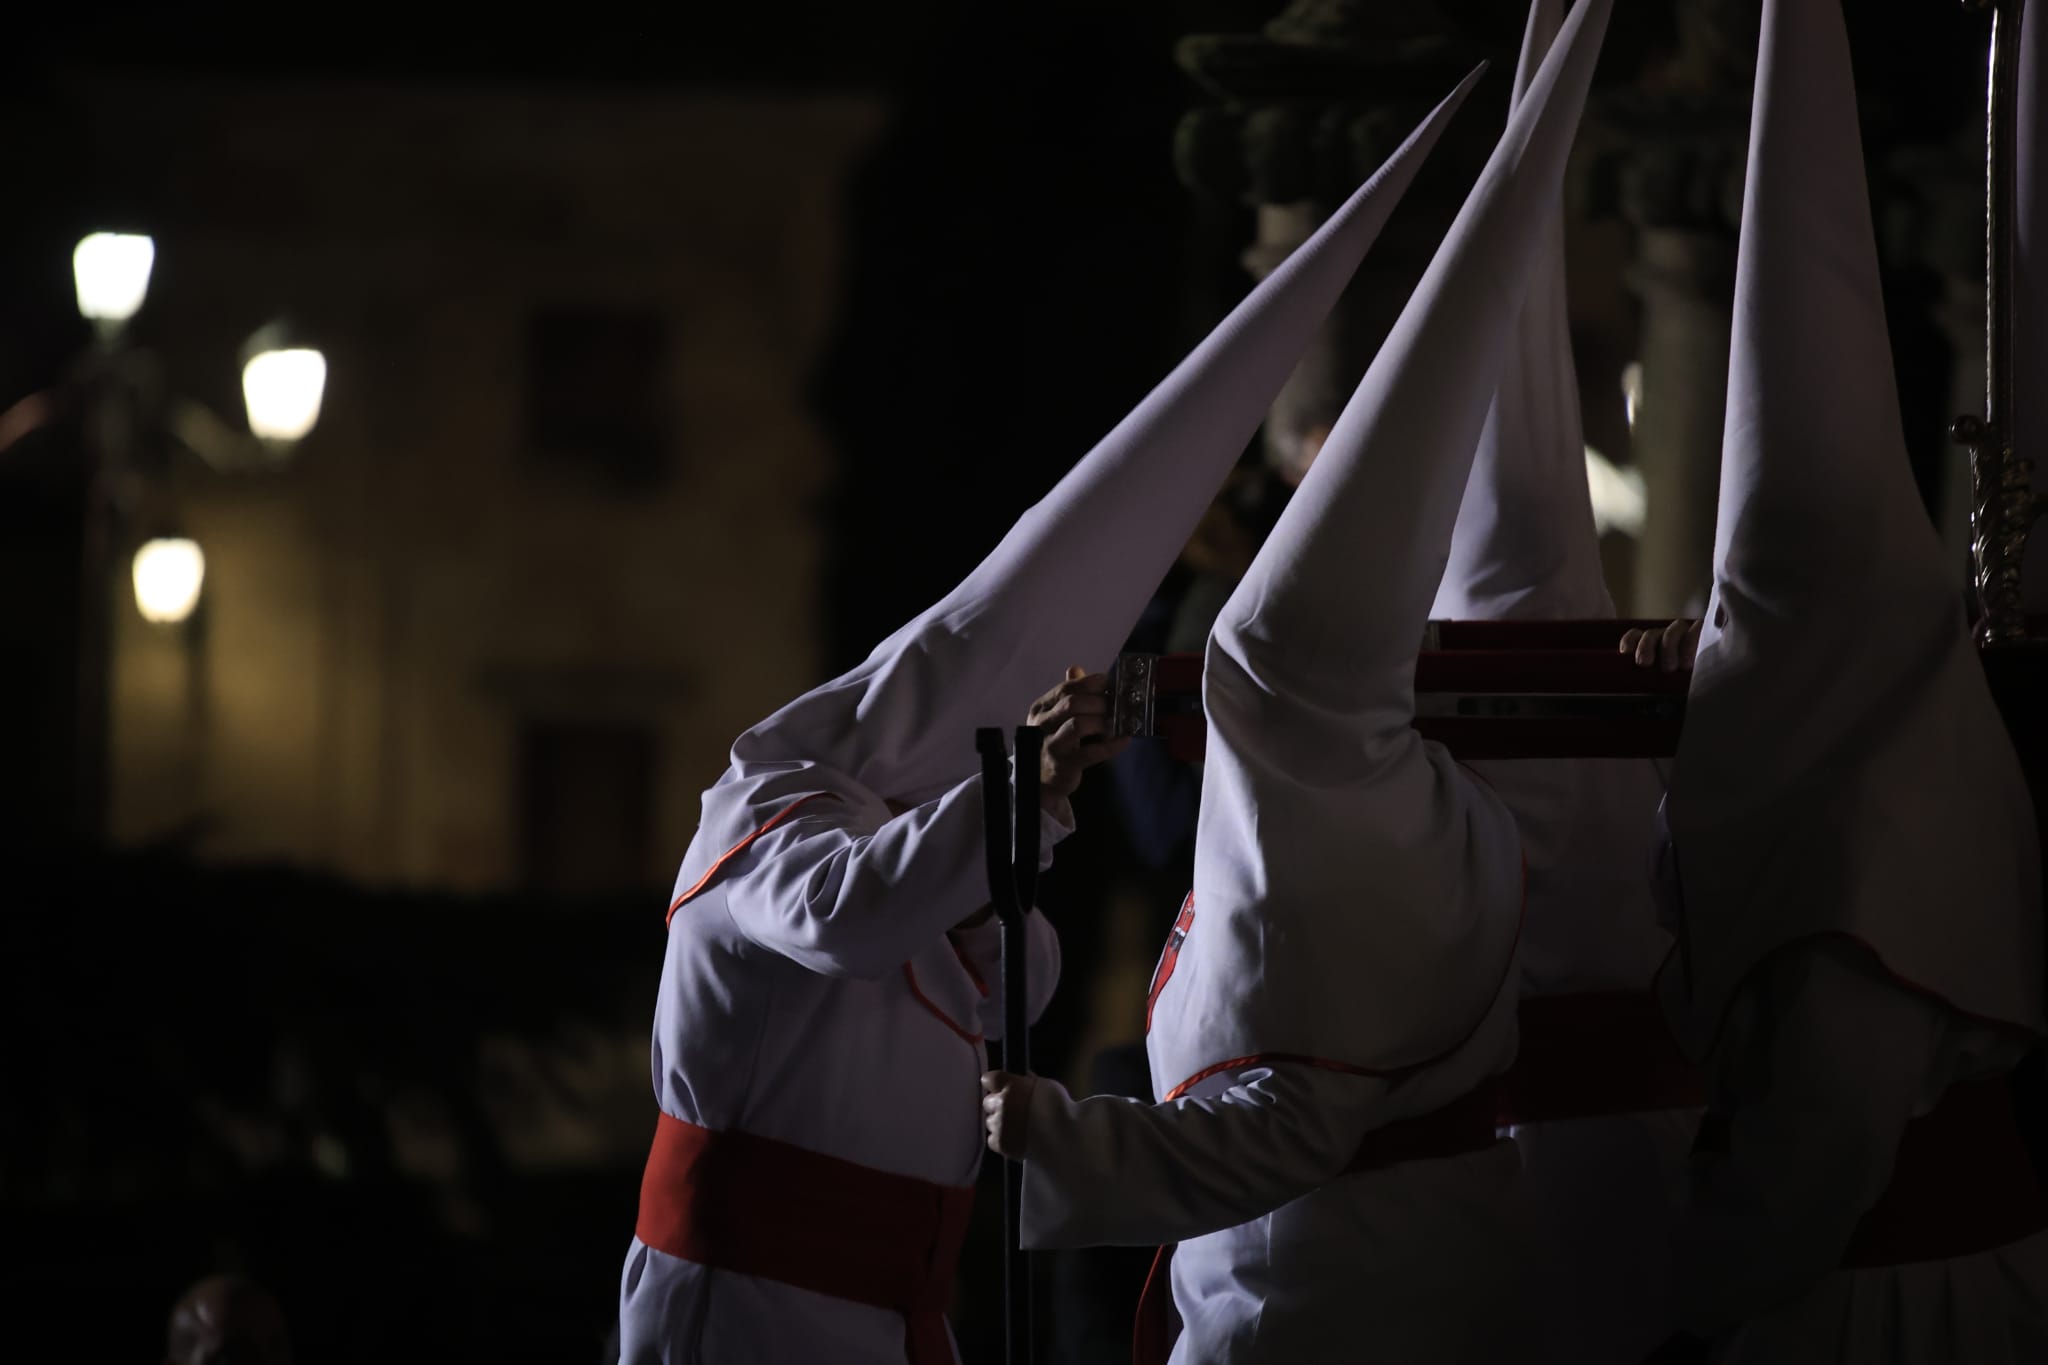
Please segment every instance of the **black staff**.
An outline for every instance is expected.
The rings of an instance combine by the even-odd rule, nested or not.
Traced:
[[[987,869],[991,903],[1000,925],[1000,968],[1004,1022],[1002,1069],[1016,1076],[1030,1073],[1026,919],[1035,899],[1041,812],[1039,789],[1042,731],[1033,725],[1017,728],[1013,807],[1008,755],[1001,730],[987,727],[977,730],[977,745],[982,761]],[[1006,1362],[1010,1365],[1033,1365],[1030,1261],[1021,1246],[1022,1163],[1006,1158],[1004,1178]]]

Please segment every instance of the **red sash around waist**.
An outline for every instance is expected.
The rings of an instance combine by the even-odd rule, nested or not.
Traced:
[[[2013,1243],[2048,1228],[2048,1202],[2018,1124],[2010,1074],[1951,1085],[1931,1112],[1911,1121],[1904,1130],[1890,1183],[1860,1221],[1841,1262],[1851,1269],[1967,1256]]]
[[[1497,1079],[1490,1079],[1474,1090],[1429,1114],[1389,1123],[1367,1134],[1346,1168],[1346,1174],[1363,1173],[1410,1161],[1451,1157],[1487,1149],[1498,1140],[1497,1116],[1503,1091]]]
[[[1491,1148],[1502,1128],[1523,1124],[1697,1107],[1705,1102],[1698,1072],[1679,1050],[1652,996],[1641,992],[1590,992],[1522,1000],[1518,1009],[1519,1051],[1512,1069],[1429,1114],[1390,1123],[1368,1134],[1347,1166],[1347,1175],[1372,1171],[1409,1161],[1454,1157]],[[1134,1340],[1134,1360],[1140,1365],[1158,1365],[1167,1359],[1174,1333],[1167,1271],[1171,1247],[1161,1249],[1143,1290]]]
[[[1845,1267],[1860,1268],[1960,1257],[2005,1246],[2048,1228],[2048,1201],[2018,1123],[2010,1074],[1951,1085],[1931,1112],[1908,1123],[1901,1140],[1891,1180],[1877,1202],[1860,1221],[1841,1262]]]
[[[1587,992],[1576,994],[1522,999],[1518,1009],[1519,1049],[1514,1066],[1500,1078],[1499,1126],[1703,1107],[1706,1099],[1698,1071],[1680,1050],[1655,999],[1646,992]]]
[[[1512,1068],[1431,1114],[1390,1124],[1368,1135],[1347,1170],[1355,1172],[1377,1169],[1403,1161],[1454,1156],[1490,1147],[1500,1129],[1527,1124],[1701,1107],[1705,1101],[1698,1072],[1680,1051],[1653,998],[1642,992],[1589,993],[1524,999],[1518,1007],[1519,1050]]]
[[[2017,1122],[2011,1076],[1999,1076],[1951,1085],[1931,1112],[1910,1121],[1903,1132],[1889,1185],[1858,1222],[1840,1263],[1844,1269],[1873,1268],[1969,1256],[2008,1245],[2048,1228],[2048,1201]],[[1728,1151],[1727,1119],[1710,1114],[1702,1122],[1694,1150],[1715,1153]]]
[[[641,1187],[636,1234],[643,1244],[677,1258],[903,1314],[908,1365],[953,1365],[955,1358],[944,1320],[975,1189],[946,1186],[881,1171],[769,1138],[733,1131],[714,1131],[662,1114]]]

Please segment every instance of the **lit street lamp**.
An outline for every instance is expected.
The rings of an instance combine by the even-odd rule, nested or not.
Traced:
[[[151,237],[136,233],[94,232],[78,241],[71,257],[78,312],[94,326],[98,339],[60,389],[28,395],[0,413],[0,459],[23,437],[70,411],[80,415],[86,469],[77,717],[78,786],[75,821],[83,838],[98,843],[105,835],[115,576],[140,494],[167,446],[155,437],[168,437],[220,473],[274,469],[319,420],[327,361],[317,349],[284,344],[281,334],[268,329],[251,340],[241,379],[249,433],[242,433],[201,403],[162,392],[154,357],[122,342],[125,327],[146,301],[157,248]],[[205,555],[193,540],[169,537],[149,540],[134,554],[131,569],[136,609],[149,622],[172,626],[191,620],[205,580]]]
[[[78,243],[73,254],[73,272],[79,311],[83,317],[101,326],[104,331],[116,331],[138,312],[145,298],[154,258],[154,240],[146,235],[103,233],[90,234]]]
[[[326,363],[321,351],[306,348],[262,351],[248,361],[241,376],[250,432],[268,443],[293,443],[303,438],[318,420],[326,375]]]
[[[188,619],[198,603],[205,572],[205,556],[195,541],[182,538],[159,538],[146,542],[133,558],[133,579],[137,607],[145,619],[156,624],[179,624]]]

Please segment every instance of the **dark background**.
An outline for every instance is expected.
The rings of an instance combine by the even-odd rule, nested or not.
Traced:
[[[659,968],[664,880],[692,831],[650,795],[678,764],[697,788],[716,777],[720,741],[656,750],[600,717],[521,732],[522,792],[575,784],[612,815],[570,824],[553,802],[506,796],[521,853],[441,876],[433,863],[247,855],[232,801],[156,826],[82,817],[99,799],[76,701],[97,686],[82,651],[97,587],[88,570],[85,431],[70,414],[0,455],[0,561],[12,620],[0,645],[0,854],[7,858],[0,965],[6,1092],[0,1103],[0,1209],[15,1253],[7,1314],[84,1360],[151,1360],[178,1290],[215,1269],[245,1269],[279,1292],[303,1361],[458,1359],[597,1361],[610,1331],[651,1103],[629,1097]],[[63,385],[92,339],[73,307],[67,254],[80,233],[117,218],[159,232],[158,276],[131,334],[163,357],[175,382],[236,415],[215,321],[178,248],[227,223],[252,260],[323,212],[310,200],[267,208],[189,170],[206,162],[203,132],[162,134],[180,157],[143,165],[120,122],[173,86],[178,110],[233,122],[281,91],[427,92],[483,109],[508,96],[593,106],[590,159],[637,135],[630,99],[733,98],[757,112],[833,95],[866,98],[884,113],[834,206],[831,320],[786,395],[829,450],[829,476],[809,504],[816,612],[798,627],[812,662],[721,691],[715,668],[663,700],[723,736],[841,666],[938,595],[1249,286],[1240,262],[1262,193],[1293,199],[1285,132],[1217,184],[1184,139],[1191,110],[1322,101],[1353,59],[1373,79],[1343,98],[1394,101],[1400,44],[1429,38],[1428,64],[1514,56],[1521,7],[1481,0],[1371,9],[1255,0],[1120,6],[1081,0],[856,5],[798,2],[661,9],[586,5],[454,22],[359,7],[280,12],[211,5],[17,6],[7,18],[0,97],[0,407]],[[1939,319],[1945,289],[1968,288],[1981,186],[1967,179],[1986,24],[1948,4],[1857,5],[1851,15],[1905,414],[1931,511],[1940,515],[1956,343]],[[1729,156],[1739,174],[1754,5],[1630,1],[1618,7],[1571,207],[1574,234],[1673,228],[1732,242],[1734,207],[1715,198]],[[1045,891],[1067,939],[1067,988],[1038,1037],[1043,1069],[1087,1085],[1101,1044],[1134,1039],[1129,1011],[1101,1015],[1094,987],[1146,968],[1184,885],[1189,785],[1132,769],[1084,793],[1083,826]],[[1335,68],[1256,59],[1232,92],[1198,82],[1175,48],[1189,34],[1251,34],[1284,10],[1359,36]],[[668,381],[633,368],[651,342],[632,330],[578,331],[577,315],[540,328],[542,365],[568,391]],[[1114,1358],[1135,1259],[1059,1264],[1067,1348]],[[620,487],[620,518],[680,442],[693,460],[745,460],[745,449],[630,423],[589,438]],[[1614,361],[1633,353],[1636,304],[1585,318],[1589,432],[1620,428]],[[333,461],[371,440],[375,373],[337,357],[327,412],[305,456]],[[1432,167],[1399,268],[1411,279],[1491,138],[1485,132]],[[601,1093],[618,1139],[543,1150],[504,1131],[507,1110],[595,1107]],[[981,1226],[956,1319],[969,1361],[994,1359],[994,1228]],[[344,242],[414,212],[406,182],[350,182]],[[1574,273],[1574,297],[1627,299],[1627,253]],[[417,371],[453,360],[409,343],[402,317],[361,344]],[[504,552],[447,538],[446,560],[485,578],[518,570]],[[231,679],[235,651],[205,615],[191,629],[217,680]],[[538,428],[592,419],[530,387],[515,395]],[[728,155],[766,183],[780,171],[739,120]],[[707,495],[674,534],[748,511]],[[582,590],[597,611],[618,578],[594,555]],[[716,183],[663,190],[712,206],[750,191]],[[457,224],[433,244],[451,260],[482,249]],[[432,1133],[432,1159],[402,1154],[411,1114]],[[730,634],[722,657],[741,660],[782,648]],[[1199,564],[1163,585],[1155,635]],[[117,743],[104,783],[136,782]],[[1472,106],[1497,124],[1504,80]],[[345,145],[354,124],[343,99],[328,134]],[[138,91],[111,117],[107,89]],[[611,860],[610,881],[576,870]]]

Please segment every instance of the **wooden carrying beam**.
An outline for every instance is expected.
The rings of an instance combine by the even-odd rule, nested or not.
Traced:
[[[1541,622],[1431,621],[1416,667],[1416,729],[1463,759],[1515,759],[1565,757],[1665,757],[1675,752],[1691,673],[1640,667],[1618,650],[1622,633],[1631,628],[1662,629],[1669,621],[1607,620]],[[1161,737],[1175,757],[1194,762],[1203,755],[1207,731],[1200,698],[1202,656],[1194,654],[1160,655],[1128,654],[1119,658],[1112,684],[1112,721],[1115,734]]]

